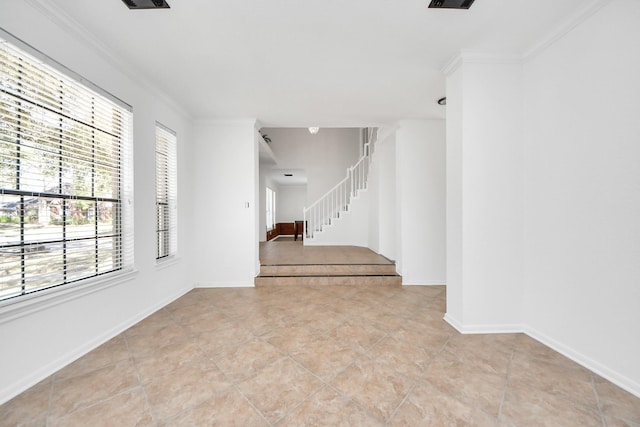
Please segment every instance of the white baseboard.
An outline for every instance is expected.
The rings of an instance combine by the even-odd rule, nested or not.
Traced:
[[[247,287],[255,287],[255,284],[253,282],[249,283],[245,282],[237,282],[229,281],[219,282],[215,281],[217,282],[196,283],[194,288],[224,288]]]
[[[640,384],[625,376],[611,369],[575,350],[559,342],[539,331],[526,325],[523,332],[532,338],[538,341],[563,355],[593,372],[606,379],[639,398],[640,398]]]
[[[545,334],[535,329],[523,324],[472,325],[464,325],[456,319],[452,317],[447,313],[443,319],[462,334],[482,334],[505,333],[523,333],[565,356],[571,360],[586,368],[632,394],[640,398],[640,384],[633,380],[586,356],[580,352],[573,349],[559,342]]]
[[[111,339],[123,332],[127,329],[190,291],[193,288],[186,288],[139,313],[91,340],[42,367],[38,369],[26,377],[12,384],[6,385],[0,389],[0,404],[4,403],[33,386]]]
[[[368,247],[368,245],[361,241],[351,241],[347,242],[343,241],[323,241],[325,240],[320,241],[310,238],[308,238],[303,241],[304,246],[349,246]]]
[[[443,280],[433,280],[413,281],[415,280],[409,281],[405,281],[403,276],[403,280],[402,285],[405,286],[446,286],[446,282]]]
[[[448,323],[455,329],[462,334],[463,328],[462,324],[447,313],[446,312],[442,320],[444,320]]]
[[[443,319],[462,334],[488,334],[511,333],[523,333],[523,325],[519,324],[485,324],[465,325],[463,324],[446,313]]]

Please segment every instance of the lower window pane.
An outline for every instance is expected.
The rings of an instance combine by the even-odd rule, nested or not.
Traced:
[[[117,225],[116,221],[117,215],[117,210],[118,204],[113,202],[98,202],[98,235],[112,235],[117,233]]]
[[[62,245],[58,243],[51,245],[31,245],[24,248],[29,251],[25,255],[25,287],[27,292],[34,290],[48,287],[58,285],[64,282],[64,270]]]
[[[0,245],[15,244],[19,244],[21,241],[20,234],[21,208],[19,196],[9,195],[0,195]]]
[[[12,296],[19,295],[22,291],[22,283],[21,278],[22,276],[20,248],[8,248],[0,250],[0,298],[7,298]]]
[[[170,255],[169,254],[169,231],[158,231],[157,234],[157,242],[158,246],[157,251],[157,256],[158,258]]]
[[[67,227],[66,238],[71,239],[94,237],[95,235],[95,202],[91,201],[77,200],[68,202]]]
[[[106,238],[98,238],[98,273],[103,273],[119,269],[121,266],[120,249],[118,244],[119,238],[106,237]]]
[[[94,239],[71,241],[67,243],[66,260],[67,258],[67,281],[73,281],[96,275],[96,245]]]
[[[44,241],[61,240],[63,235],[62,226],[62,199],[54,198],[37,197],[29,198],[25,197],[24,201],[25,211],[25,243],[40,242]]]

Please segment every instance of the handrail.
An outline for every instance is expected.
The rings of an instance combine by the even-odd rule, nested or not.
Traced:
[[[347,171],[347,176],[341,181],[328,191],[315,202],[307,208],[303,208],[303,212],[309,211],[310,210],[315,206],[320,203],[322,199],[330,193],[337,189],[340,185],[347,181],[349,177],[349,170],[352,168],[348,168]]]
[[[305,238],[313,238],[316,232],[321,231],[325,225],[331,224],[332,219],[339,218],[341,212],[347,211],[352,198],[356,196],[359,191],[367,187],[367,180],[375,142],[377,138],[377,128],[365,128],[362,137],[364,143],[363,148],[363,155],[354,165],[348,168],[346,177],[338,183],[317,200],[308,207],[303,208],[304,226],[304,234]]]

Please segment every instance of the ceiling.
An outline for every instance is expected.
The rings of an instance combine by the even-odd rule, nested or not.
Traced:
[[[31,0],[49,8],[92,35],[92,39],[172,99],[194,118],[257,118],[264,126],[358,126],[377,125],[409,118],[444,118],[444,108],[436,104],[437,99],[445,95],[445,82],[441,68],[462,49],[504,54],[520,54],[576,14],[574,9],[585,5],[584,0],[477,0],[469,10],[428,9],[428,0],[169,0],[170,9],[150,10],[129,10],[121,0]]]
[[[267,169],[266,173],[272,181],[276,183],[280,186],[301,186],[307,184],[307,177],[305,169]],[[263,166],[261,163],[261,169]],[[292,176],[285,176],[290,175]]]

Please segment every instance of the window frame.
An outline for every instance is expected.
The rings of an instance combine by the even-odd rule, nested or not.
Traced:
[[[161,262],[176,256],[178,248],[177,241],[177,141],[177,133],[160,123],[156,121],[155,132],[155,179],[156,201],[156,261]]]
[[[132,107],[4,30],[0,29],[0,43],[37,72],[59,82],[58,90],[66,85],[67,90],[105,105],[110,105],[113,112],[121,115],[122,122],[117,135],[111,135],[117,142],[117,151],[109,150],[116,157],[110,165],[116,164],[117,185],[113,189],[115,195],[111,197],[102,197],[94,185],[96,177],[92,178],[91,195],[73,194],[62,185],[62,172],[59,172],[60,182],[57,191],[49,192],[45,186],[39,191],[21,189],[20,166],[17,162],[15,188],[0,186],[0,195],[19,197],[20,203],[20,228],[24,230],[25,216],[25,197],[55,200],[61,200],[63,218],[67,204],[83,201],[93,205],[91,216],[87,209],[87,219],[95,221],[93,235],[79,239],[67,238],[64,230],[68,225],[66,221],[62,224],[62,239],[26,241],[24,232],[20,231],[20,241],[10,246],[19,246],[22,266],[20,290],[6,296],[0,296],[0,311],[3,315],[10,308],[48,304],[54,301],[59,301],[130,279],[135,274],[133,254],[133,176],[131,152],[132,148]],[[95,274],[82,274],[68,279],[68,270],[73,266],[67,258],[63,257],[63,281],[51,284],[37,285],[31,289],[26,288],[24,264],[25,248],[31,249],[33,245],[60,244],[64,248],[71,242],[90,239],[95,241]],[[100,272],[98,257],[98,242],[104,237],[98,230],[98,219],[101,209],[100,203],[113,203],[115,213],[112,222],[113,235],[111,237],[112,267]],[[32,110],[46,112],[46,107],[24,97],[24,92],[7,85],[0,87],[0,95],[4,95],[6,112],[13,108],[8,100],[12,99],[19,105],[30,103]],[[70,108],[67,116],[63,113],[61,100],[61,111],[49,111],[61,120],[75,121],[79,126],[92,127],[94,133],[106,131],[94,122],[88,123],[73,117],[79,111],[71,108],[71,104],[64,104],[64,108]],[[94,177],[103,164],[96,159],[95,154],[100,143],[97,139],[91,139],[93,159],[88,163]],[[61,165],[69,149],[61,140],[60,151],[57,157]],[[17,154],[27,141],[21,136],[14,136]],[[77,137],[86,151],[86,137]],[[1,75],[9,81],[10,73],[3,70]],[[13,142],[9,139],[4,139],[5,144],[10,147]],[[61,99],[71,92],[60,91]],[[43,127],[35,127],[35,131],[42,131]],[[37,87],[48,87],[39,82]],[[3,155],[2,160],[12,159]],[[37,280],[44,280],[36,275]],[[12,116],[6,115],[8,121]]]
[[[276,221],[276,191],[267,186],[266,185],[265,198],[265,215],[266,231],[269,232],[275,229]]]

